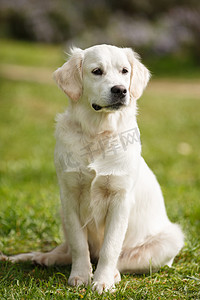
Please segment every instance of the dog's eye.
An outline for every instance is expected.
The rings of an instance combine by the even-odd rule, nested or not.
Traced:
[[[102,75],[103,73],[103,71],[99,68],[94,68],[96,69],[92,70],[92,73],[95,75]]]
[[[127,68],[123,68],[122,70],[122,74],[124,74],[128,73],[128,69]]]

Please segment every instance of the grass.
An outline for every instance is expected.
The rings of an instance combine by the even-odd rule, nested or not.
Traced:
[[[24,66],[30,66],[51,67],[55,68],[59,66],[59,65],[63,63],[64,51],[62,55],[62,48],[58,46],[39,44],[22,41],[21,42],[10,40],[1,40],[0,55],[0,62],[10,64],[18,64]]]
[[[176,54],[169,56],[162,57],[154,55],[153,57],[149,55],[148,56],[145,61],[150,70],[154,77],[158,78],[162,77],[165,78],[172,77],[177,79],[178,78],[183,78],[194,79],[198,77],[199,79],[200,75],[200,69],[199,58],[192,57],[192,56],[187,53],[176,53]]]
[[[144,157],[156,174],[161,184],[165,199],[168,214],[171,220],[181,224],[186,235],[185,246],[176,258],[172,268],[165,267],[155,274],[139,276],[133,275],[123,275],[122,280],[113,294],[106,293],[100,296],[92,292],[90,288],[72,288],[67,285],[70,267],[60,267],[44,268],[26,263],[13,265],[8,262],[0,262],[0,299],[168,299],[200,299],[200,203],[199,198],[200,190],[199,155],[200,141],[198,137],[200,131],[199,114],[200,108],[198,79],[188,79],[184,77],[178,79],[152,80],[143,97],[139,102],[139,113],[138,120],[141,131]],[[54,143],[54,118],[57,113],[63,111],[67,104],[66,97],[55,85],[29,80],[20,76],[14,80],[9,79],[9,73],[4,77],[0,70],[1,77],[0,82],[0,184],[0,250],[6,254],[40,250],[47,251],[61,242],[62,234],[60,230],[59,209],[59,193],[53,161]],[[1,63],[29,67],[42,67],[52,71],[63,62],[60,47],[38,45],[23,43],[2,41],[0,49]]]

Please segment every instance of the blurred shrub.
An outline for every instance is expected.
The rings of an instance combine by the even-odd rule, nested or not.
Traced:
[[[59,42],[69,38],[70,36],[70,27],[71,18],[74,18],[73,13],[71,8],[68,4],[65,8],[65,2],[61,0],[54,1],[52,0],[27,0],[29,1],[23,0],[0,0],[0,32],[1,36],[6,36],[14,38],[23,39],[29,39],[34,41],[49,42]]]
[[[87,47],[93,44],[104,43],[114,44],[122,46],[129,46],[140,50],[144,55],[149,53],[156,56],[183,52],[188,52],[199,60],[200,52],[200,9],[199,0],[183,0],[178,3],[174,0],[112,0],[108,1],[104,0],[85,0],[81,1],[67,0],[69,1],[61,0],[0,0],[0,36],[52,43],[65,41],[69,45],[73,44],[83,47]]]

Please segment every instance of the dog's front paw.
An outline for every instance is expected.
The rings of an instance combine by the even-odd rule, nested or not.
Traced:
[[[93,290],[99,292],[97,293],[102,294],[105,290],[105,292],[107,291],[114,292],[115,290],[115,283],[119,283],[121,279],[120,273],[117,269],[114,274],[114,277],[111,273],[105,274],[101,273],[101,275],[100,276],[96,274],[94,275],[93,286]]]
[[[86,285],[86,287],[89,283],[89,282],[88,278],[87,278],[83,276],[78,276],[79,275],[75,276],[70,277],[72,276],[70,276],[68,280],[68,284],[72,286],[77,286]]]
[[[74,274],[70,275],[69,279],[68,280],[68,284],[72,286],[79,286],[83,285],[88,286],[91,282],[91,273],[84,274],[76,273],[78,274]]]
[[[78,286],[82,285],[89,286],[87,285],[91,284],[92,272],[92,266],[90,265],[86,267],[81,269],[75,270],[77,269],[72,269],[70,276],[68,280],[68,284],[72,286]]]
[[[93,281],[93,286],[92,284],[93,288],[92,286],[93,291],[97,291],[100,295],[101,294],[105,291],[106,292],[108,291],[113,292],[115,291],[115,287],[114,282],[110,282],[102,281],[103,282],[97,281]]]

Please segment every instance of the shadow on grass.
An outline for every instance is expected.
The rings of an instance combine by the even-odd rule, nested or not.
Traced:
[[[60,281],[64,284],[67,285],[67,281],[70,273],[71,268],[70,264],[69,266],[59,266],[47,267],[38,265],[28,262],[18,263],[14,264],[10,262],[6,261],[4,262],[0,262],[0,284],[4,283],[4,285],[10,284],[16,282],[18,282],[19,285],[26,282],[28,285],[34,279],[35,283],[46,282],[46,283],[56,281],[54,282]]]

